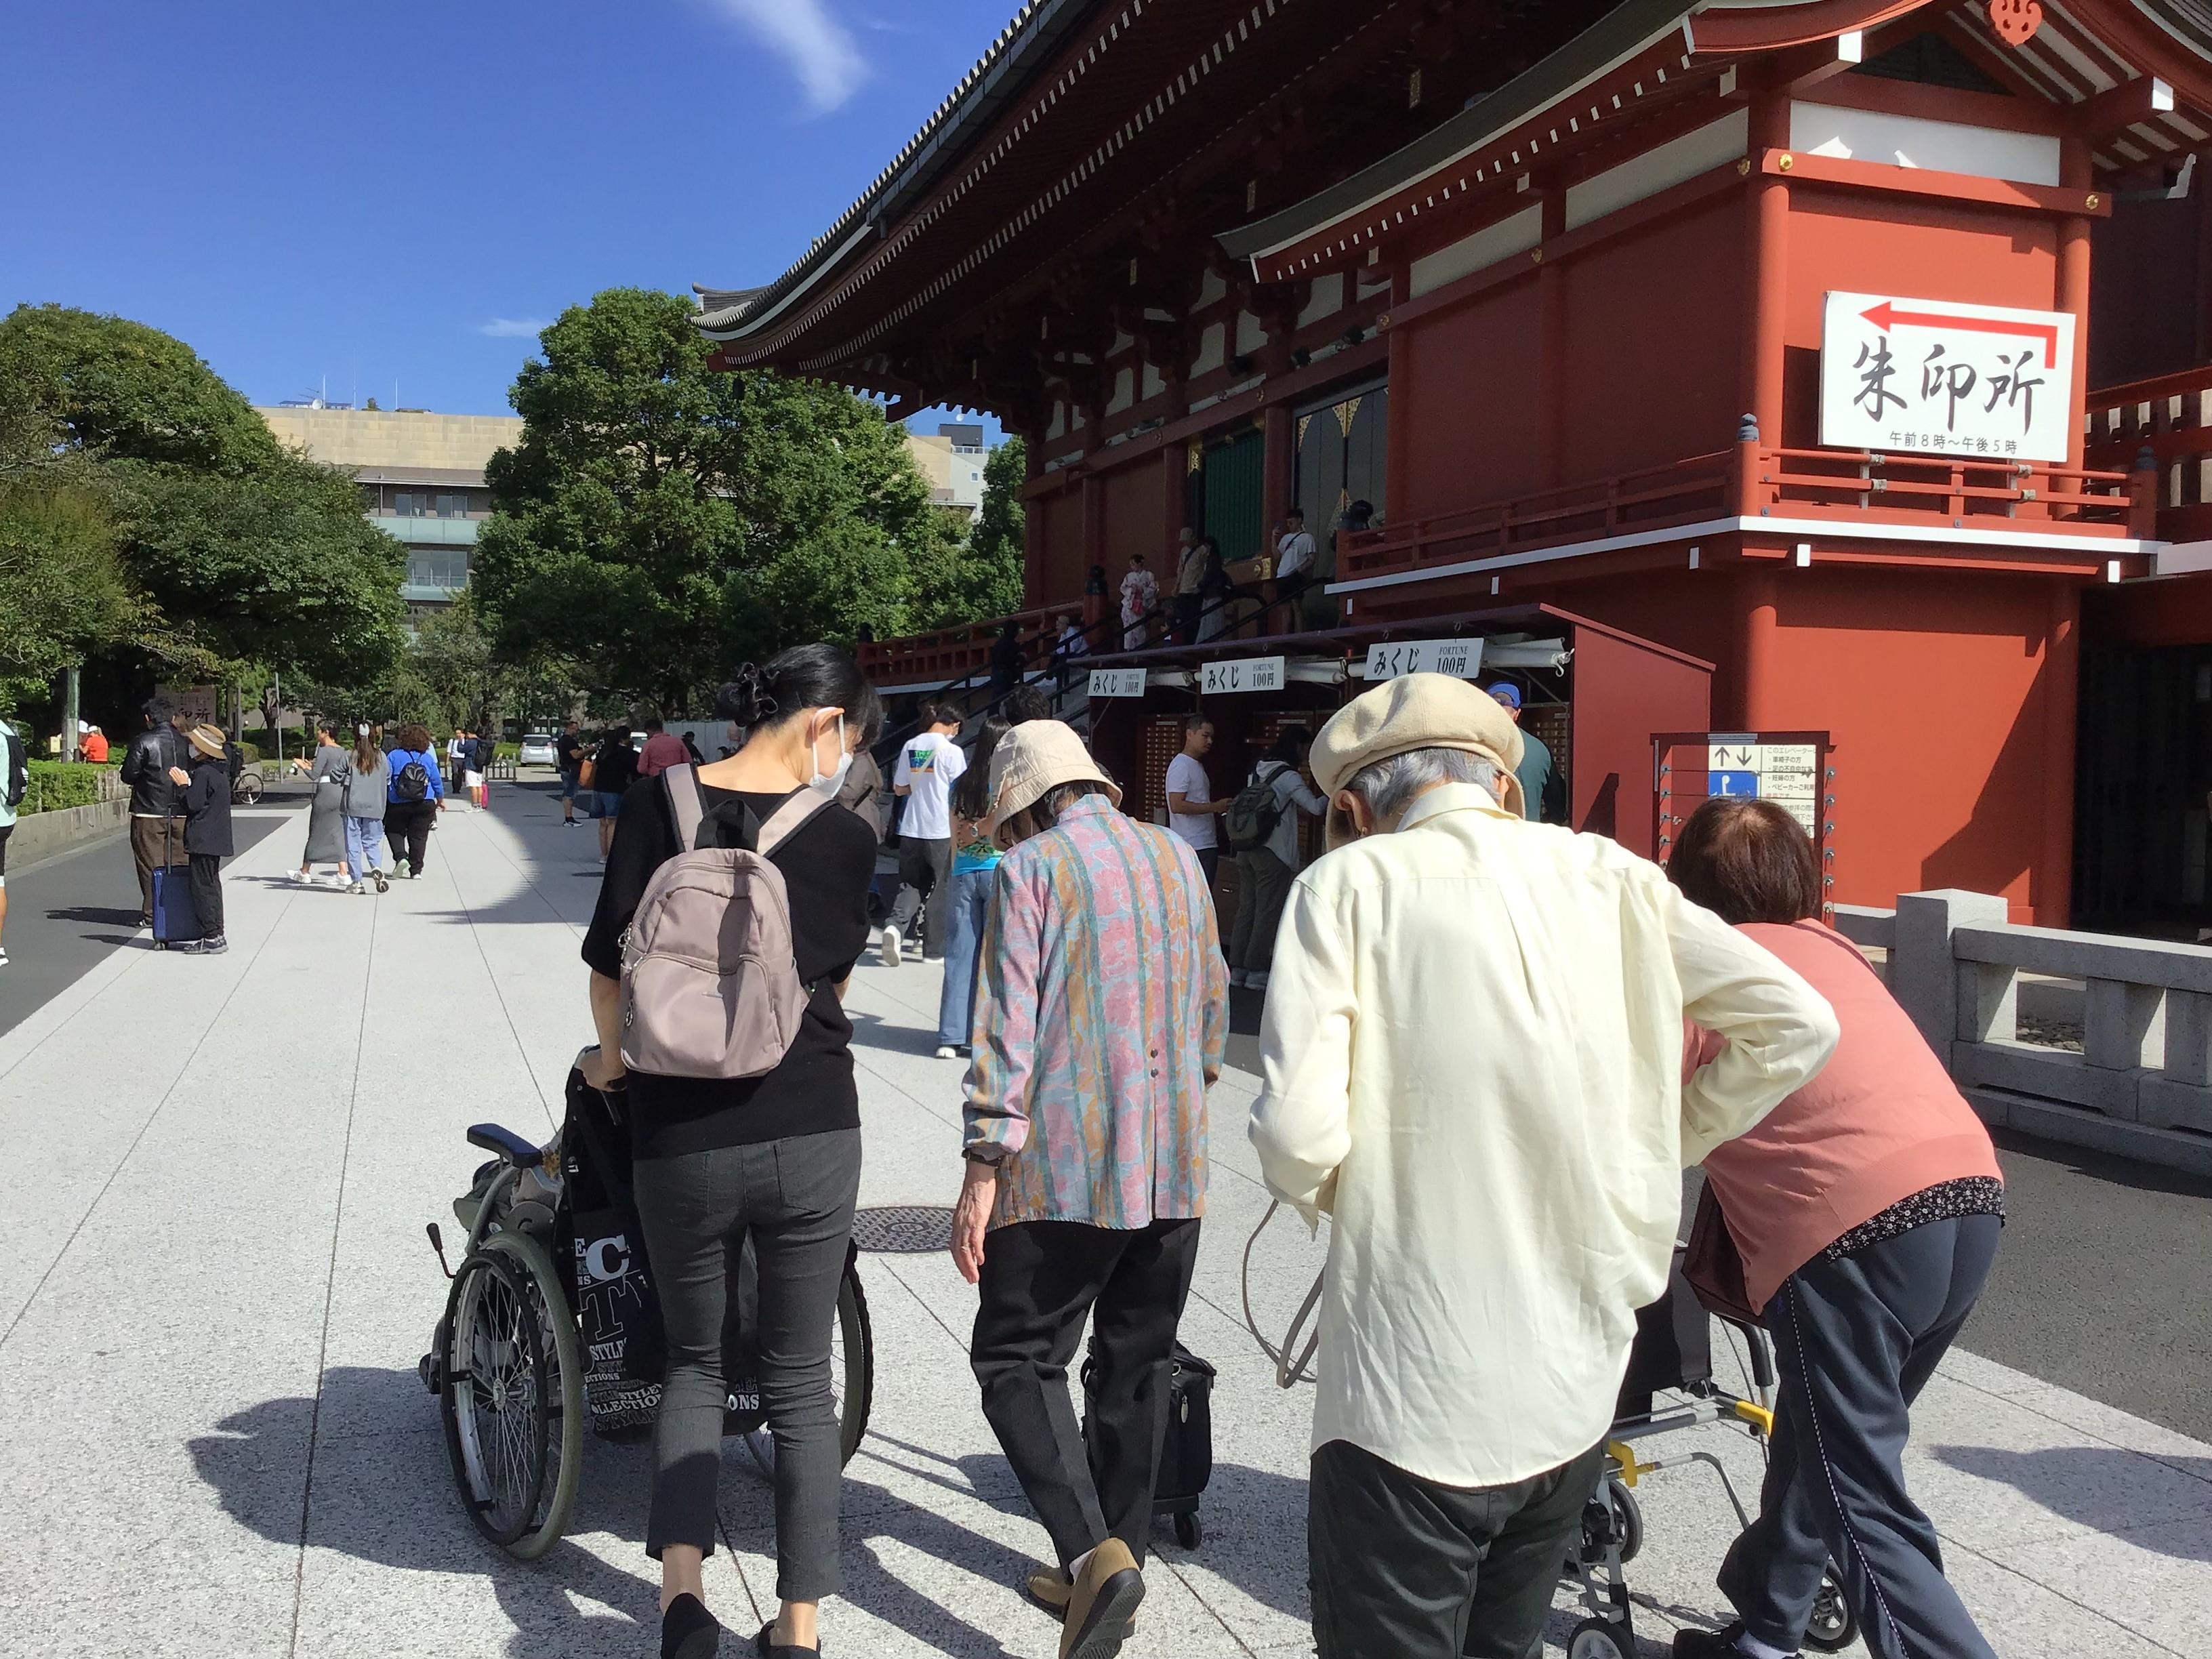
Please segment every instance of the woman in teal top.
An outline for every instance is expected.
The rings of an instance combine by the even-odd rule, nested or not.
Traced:
[[[988,834],[990,762],[994,752],[1011,724],[995,713],[985,719],[969,764],[954,786],[951,801],[953,857],[950,880],[929,902],[949,905],[936,1054],[939,1058],[969,1058],[978,951],[1000,854]]]

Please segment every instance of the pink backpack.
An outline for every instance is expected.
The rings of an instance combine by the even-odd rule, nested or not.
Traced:
[[[670,766],[661,774],[680,850],[651,878],[623,941],[623,1055],[626,1066],[654,1074],[702,1079],[742,1079],[763,1075],[779,1063],[794,1042],[809,996],[796,971],[787,890],[782,876],[767,855],[833,800],[816,790],[803,790],[780,805],[760,829],[757,850],[694,847],[705,812],[693,765]]]

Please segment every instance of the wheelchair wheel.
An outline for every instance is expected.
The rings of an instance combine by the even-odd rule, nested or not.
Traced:
[[[1859,1622],[1842,1588],[1837,1569],[1831,1564],[1825,1568],[1803,1641],[1804,1647],[1820,1653],[1834,1653],[1847,1649],[1858,1638]]]
[[[1608,1479],[1607,1489],[1614,1538],[1623,1565],[1635,1560],[1644,1542],[1645,1528],[1638,1501],[1632,1492],[1620,1479]]]
[[[486,1537],[520,1559],[535,1559],[558,1540],[568,1521],[580,1480],[585,1410],[582,1369],[575,1323],[558,1276],[541,1244],[519,1232],[489,1234],[455,1273],[441,1333],[443,1364],[441,1411],[454,1477],[471,1517]]]
[[[841,1285],[832,1332],[830,1361],[833,1407],[839,1420],[841,1462],[850,1462],[866,1434],[872,1403],[872,1329],[865,1294],[858,1273],[854,1254],[850,1252]],[[772,1430],[763,1425],[747,1433],[744,1438],[763,1474],[773,1476],[775,1455]]]

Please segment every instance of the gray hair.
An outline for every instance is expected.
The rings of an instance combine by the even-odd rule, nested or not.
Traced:
[[[1490,760],[1460,749],[1433,747],[1411,750],[1374,762],[1359,770],[1343,787],[1363,798],[1377,823],[1389,819],[1420,792],[1436,784],[1452,782],[1476,784],[1495,793],[1500,769]]]

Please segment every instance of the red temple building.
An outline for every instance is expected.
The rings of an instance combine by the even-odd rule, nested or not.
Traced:
[[[1570,774],[1572,821],[1663,851],[1667,801],[1669,733],[1823,734],[1817,817],[1838,902],[1871,903],[1939,885],[2004,894],[2019,920],[2177,928],[2205,913],[2206,789],[2212,785],[2212,218],[2195,159],[2212,138],[2212,8],[2197,0],[1837,0],[1685,5],[1681,0],[1034,0],[857,203],[766,289],[701,295],[722,367],[772,367],[884,395],[893,416],[939,403],[988,410],[1029,442],[1027,629],[1083,606],[1094,567],[1115,583],[1135,551],[1167,580],[1186,524],[1213,536],[1231,561],[1264,559],[1294,503],[1328,545],[1326,596],[1212,641],[1109,659],[1156,672],[1127,709],[1093,702],[1097,743],[1142,788],[1158,726],[1199,697],[1246,742],[1358,690],[1372,643],[1486,635],[1492,665],[1520,665]],[[919,686],[975,667],[991,629],[870,647],[879,682]],[[1267,703],[1206,695],[1208,664],[1279,659]],[[1376,508],[1372,528],[1332,530],[1357,500]]]

